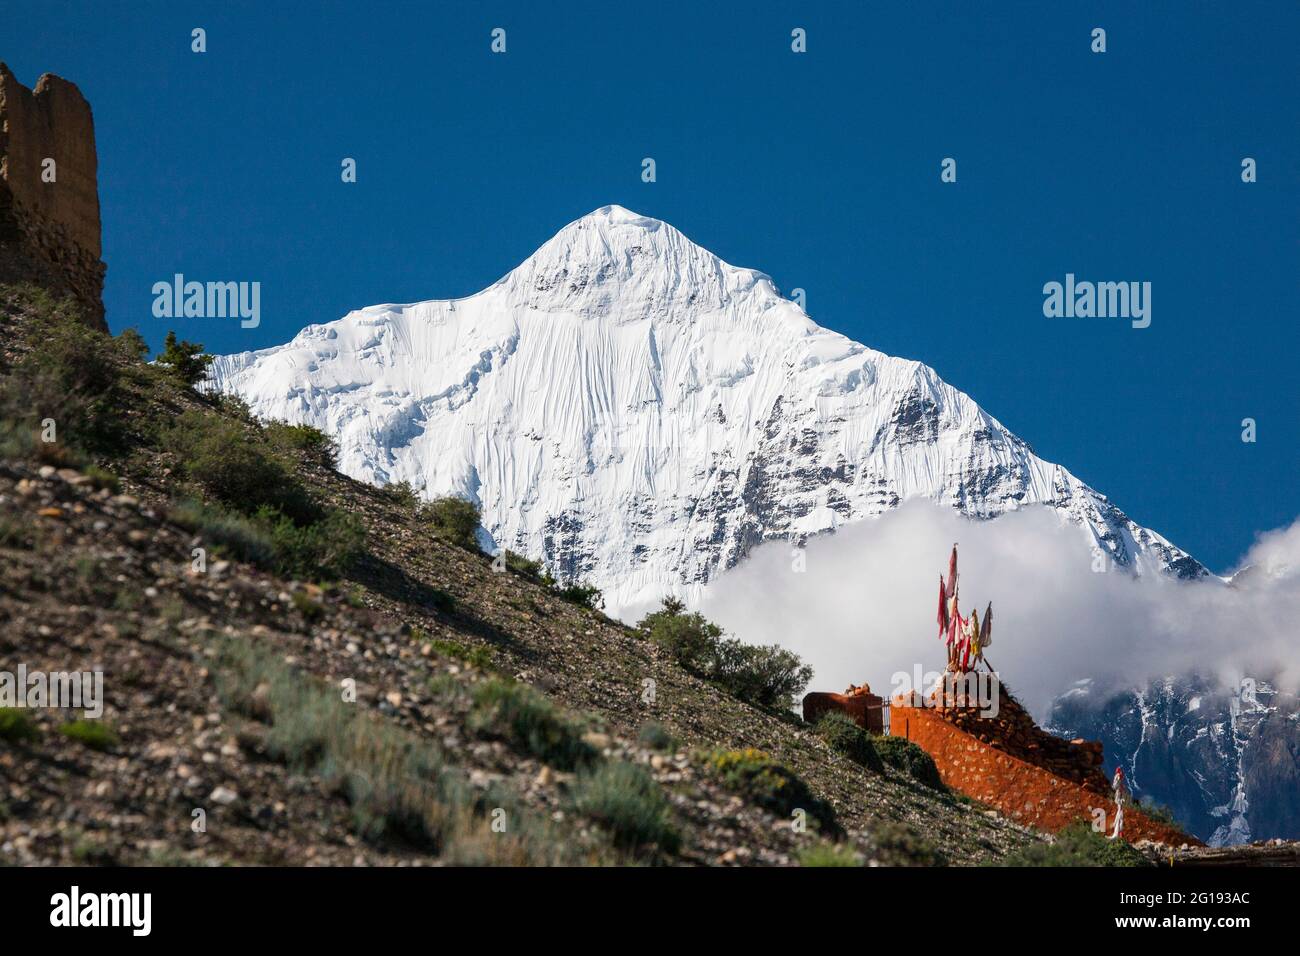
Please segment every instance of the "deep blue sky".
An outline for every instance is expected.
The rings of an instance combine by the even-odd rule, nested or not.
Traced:
[[[78,82],[96,112],[109,324],[138,327],[156,348],[169,326],[219,352],[264,347],[365,304],[469,295],[494,281],[570,220],[611,201],[670,222],[729,262],[768,271],[782,289],[806,288],[812,318],[882,351],[927,362],[1025,439],[1218,571],[1232,565],[1259,531],[1292,522],[1300,511],[1300,433],[1296,363],[1300,354],[1300,3],[1249,3],[648,3],[68,3],[0,1],[0,57],[30,86],[46,70]],[[243,331],[235,321],[152,319],[150,286],[178,271],[196,278],[262,282],[262,327]],[[1151,280],[1154,322],[1141,331],[1120,320],[1044,319],[1041,286],[1069,271],[1089,280]],[[941,184],[938,166],[947,155],[958,159],[958,183]],[[359,183],[340,183],[341,157],[358,159]],[[489,31],[507,28],[508,53],[489,53]],[[1259,183],[1240,182],[1242,157],[1258,159]],[[190,29],[207,28],[208,53],[190,53]],[[1108,53],[1089,52],[1092,27],[1107,28]],[[790,52],[790,30],[808,30],[808,54]],[[658,183],[640,182],[642,157],[657,159]],[[1240,421],[1257,419],[1259,442],[1242,444]]]

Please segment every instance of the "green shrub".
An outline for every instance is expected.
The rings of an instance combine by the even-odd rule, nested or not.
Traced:
[[[251,519],[218,506],[210,506],[194,500],[187,500],[171,505],[169,516],[173,522],[201,537],[209,548],[219,555],[259,566],[267,570],[274,570],[276,553],[275,544],[267,530]]]
[[[685,613],[685,605],[679,600],[669,597],[664,600],[662,609],[643,618],[637,627],[647,638],[669,651],[678,663],[698,676],[715,684],[739,699],[758,706],[776,710],[788,710],[812,677],[812,670],[794,653],[774,645],[764,647],[747,644],[734,638],[725,638],[723,630],[697,612]]]
[[[216,554],[252,564],[285,577],[311,581],[335,579],[344,574],[364,549],[365,530],[358,519],[339,510],[325,510],[314,524],[299,526],[278,510],[265,507],[249,518],[223,507],[187,500],[172,505],[169,516],[177,524],[199,535]]]
[[[109,750],[116,746],[119,741],[117,734],[107,725],[99,721],[84,719],[79,719],[59,726],[59,732],[70,739],[74,740],[93,750],[102,751]]]
[[[29,416],[23,415],[15,409],[8,408],[9,397],[6,393],[12,389],[12,377],[0,380],[0,458],[19,460],[26,460],[38,456],[37,423]]]
[[[664,599],[662,610],[646,615],[637,626],[649,639],[667,650],[679,664],[700,675],[708,674],[712,667],[716,645],[724,634],[723,630],[697,612],[689,614],[684,613],[685,604],[672,597]]]
[[[365,530],[359,519],[340,510],[330,509],[319,520],[307,525],[296,524],[291,518],[275,509],[264,507],[255,514],[255,519],[269,534],[275,553],[275,569],[280,575],[302,580],[328,580],[342,576],[364,550]]]
[[[39,730],[36,724],[25,711],[15,708],[4,707],[0,709],[0,739],[12,744],[19,744],[34,740],[39,737]]]
[[[164,446],[177,455],[182,473],[224,504],[250,515],[263,508],[277,509],[300,524],[310,524],[320,513],[300,483],[291,473],[284,460],[259,440],[255,430],[223,417],[192,410],[184,413],[163,437]]]
[[[7,547],[26,550],[35,547],[33,528],[26,522],[18,518],[0,515],[0,547]]]
[[[603,596],[597,587],[575,582],[555,589],[556,595],[566,601],[593,610],[603,608],[604,604]]]
[[[450,543],[471,550],[477,550],[476,532],[482,522],[478,506],[466,499],[450,496],[435,498],[420,509],[418,516],[432,527],[436,535]]]
[[[876,859],[881,865],[927,867],[947,865],[947,860],[941,851],[905,823],[890,821],[884,821],[871,828],[871,836],[876,852]]]
[[[806,848],[800,853],[799,862],[801,866],[813,868],[842,867],[858,867],[862,865],[857,853],[848,845],[831,843],[823,841]]]
[[[472,730],[502,737],[516,748],[560,769],[567,770],[595,762],[598,755],[594,748],[583,740],[583,727],[565,714],[545,696],[530,686],[504,678],[491,678],[480,683],[474,688],[469,724]]]
[[[283,452],[301,454],[309,460],[331,470],[337,467],[339,449],[336,440],[321,430],[307,424],[293,424],[277,421],[270,421],[263,424],[263,429],[269,443],[275,448]]]
[[[724,639],[715,644],[713,668],[710,678],[719,686],[741,700],[773,710],[789,710],[812,678],[813,670],[794,653],[777,645],[761,646],[747,644],[737,639]]]
[[[883,762],[867,732],[846,715],[840,712],[833,711],[828,713],[819,720],[815,728],[816,733],[826,741],[832,748],[854,762],[878,773],[884,770]]]
[[[923,748],[901,737],[888,735],[874,737],[872,742],[881,759],[890,766],[907,774],[922,785],[942,792],[947,790],[941,779],[933,759]]]
[[[89,478],[96,489],[109,491],[116,495],[120,490],[120,481],[117,476],[108,470],[92,464],[84,468],[83,473]]]
[[[264,741],[268,754],[295,770],[316,776],[327,791],[339,793],[351,807],[355,831],[369,842],[413,845],[437,854],[448,865],[493,865],[534,866],[567,865],[608,859],[600,849],[559,837],[546,818],[517,803],[509,794],[492,790],[479,794],[464,783],[464,770],[448,765],[438,745],[343,701],[337,690],[286,664],[280,654],[241,638],[221,639],[213,671],[222,705],[270,724]],[[507,811],[509,832],[495,832],[490,812],[497,807]]]
[[[292,603],[307,622],[316,622],[324,615],[325,609],[324,605],[314,599],[304,591],[294,591],[291,596]]]
[[[187,386],[192,386],[205,379],[214,360],[213,356],[204,354],[204,348],[202,344],[185,341],[178,341],[174,331],[169,331],[166,336],[163,349],[156,360],[174,379]]]
[[[0,435],[6,455],[37,455],[56,464],[75,464],[82,454],[118,455],[126,451],[130,412],[134,406],[131,395],[132,365],[139,365],[139,334],[131,333],[115,338],[84,324],[75,311],[44,304],[28,335],[28,349],[0,385]],[[46,419],[54,421],[57,442],[50,444],[38,439]]]
[[[505,568],[521,576],[540,582],[546,573],[542,564],[538,561],[531,560],[517,553],[507,549],[503,553]]]
[[[436,638],[429,641],[430,647],[441,656],[453,659],[484,670],[491,670],[494,666],[493,652],[487,648],[479,646],[472,646],[460,641],[449,639]]]
[[[1175,815],[1173,810],[1167,806],[1158,803],[1152,799],[1143,800],[1139,799],[1136,804],[1136,809],[1151,820],[1180,830],[1185,829]]]
[[[626,851],[653,845],[667,853],[675,853],[682,839],[673,825],[670,805],[657,783],[643,767],[622,761],[614,761],[580,772],[576,784],[574,802],[579,812],[597,823],[608,831],[615,846]]]
[[[1113,841],[1093,830],[1087,822],[1080,820],[1061,830],[1050,843],[1034,843],[1006,856],[1003,861],[1003,866],[1058,867],[1141,867],[1153,865],[1142,854],[1124,840]]]
[[[419,496],[412,486],[408,481],[403,480],[399,482],[386,484],[382,490],[386,497],[401,507],[414,508],[419,504]]]
[[[839,832],[832,807],[813,795],[808,786],[799,777],[765,753],[752,748],[741,750],[716,750],[706,756],[705,765],[726,787],[743,795],[756,804],[782,817],[788,818],[798,809],[802,809],[831,832]]]
[[[679,741],[660,723],[656,721],[647,721],[640,729],[638,736],[638,741],[641,745],[653,750],[668,752],[676,750]]]
[[[225,705],[270,723],[265,743],[269,753],[296,770],[319,773],[328,788],[339,791],[351,805],[356,832],[371,842],[393,837],[438,849],[456,822],[459,810],[444,771],[441,755],[435,746],[361,712],[343,700],[335,689],[327,688],[294,671],[275,655],[239,638],[221,644],[217,675],[218,690]]]

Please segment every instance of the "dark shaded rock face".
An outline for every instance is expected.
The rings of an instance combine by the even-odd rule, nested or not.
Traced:
[[[52,74],[42,75],[33,92],[21,84],[4,64],[0,62],[0,282],[33,281],[55,292],[72,294],[82,303],[92,323],[107,331],[101,294],[106,268],[101,260],[101,229],[97,182],[97,160],[91,108],[75,85]]]
[[[1300,836],[1300,706],[1294,696],[1280,692],[1267,680],[1245,679],[1240,688],[1224,688],[1196,676],[1153,682],[1145,688],[1098,695],[1087,681],[1056,700],[1048,723],[1055,734],[1103,740],[1106,768],[1123,765],[1135,797],[1167,806],[1188,830],[1214,846]]]

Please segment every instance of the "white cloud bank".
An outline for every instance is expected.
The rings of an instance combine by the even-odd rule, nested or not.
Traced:
[[[888,692],[893,673],[942,669],[946,653],[936,634],[937,586],[953,542],[959,543],[962,612],[994,602],[994,631],[987,657],[1034,716],[1042,721],[1052,698],[1082,677],[1137,686],[1148,678],[1195,672],[1234,683],[1242,676],[1270,677],[1289,689],[1300,683],[1300,523],[1262,535],[1239,566],[1256,566],[1233,587],[1217,578],[1189,583],[1151,574],[1139,579],[1120,569],[1094,573],[1092,552],[1076,526],[1066,525],[1044,507],[1027,508],[989,521],[977,521],[919,499],[875,519],[853,524],[808,542],[803,573],[794,571],[790,544],[766,543],[708,588],[699,609],[733,634],[751,643],[777,643],[799,653],[817,672],[810,689],[840,691],[852,683],[869,682],[877,692]]]

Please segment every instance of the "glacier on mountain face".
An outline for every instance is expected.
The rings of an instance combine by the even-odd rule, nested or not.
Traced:
[[[1127,516],[1063,468],[1037,458],[1028,445],[922,363],[884,355],[817,325],[762,273],[728,265],[666,223],[608,205],[566,226],[526,261],[487,289],[468,298],[372,306],[306,329],[282,347],[217,357],[211,373],[215,388],[242,396],[257,415],[317,426],[339,439],[341,471],[376,484],[406,480],[425,495],[458,494],[477,501],[493,544],[541,560],[562,580],[579,579],[602,589],[611,612],[675,593],[694,600],[707,582],[765,540],[805,538],[889,510],[908,498],[925,497],[973,517],[990,518],[1031,503],[1048,506],[1080,529],[1080,541],[1124,568],[1198,578],[1208,572],[1193,558]]]

